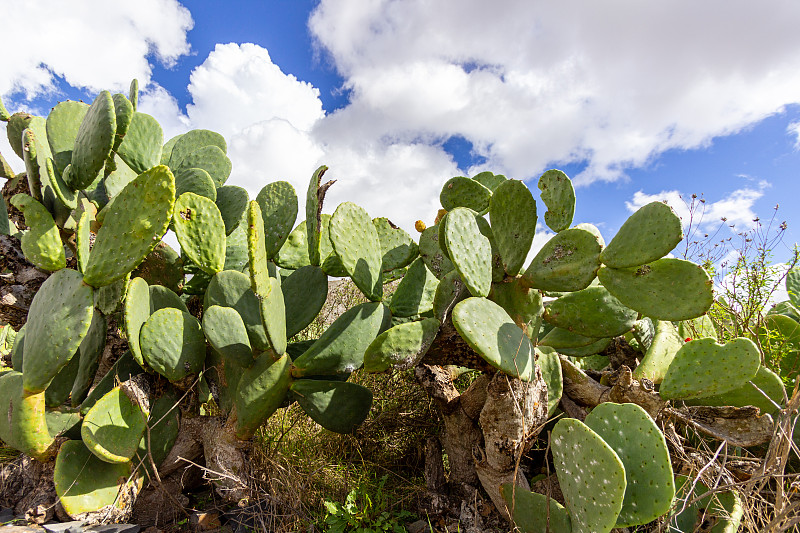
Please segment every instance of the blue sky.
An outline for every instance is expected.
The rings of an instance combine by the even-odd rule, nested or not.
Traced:
[[[142,83],[141,109],[160,120],[168,137],[191,128],[212,128],[226,135],[234,168],[230,183],[246,186],[253,197],[265,182],[286,178],[302,193],[314,167],[329,164],[329,176],[339,180],[329,194],[327,212],[346,199],[362,204],[373,216],[387,216],[410,231],[414,220],[434,218],[440,187],[449,177],[489,170],[528,182],[537,197],[536,179],[547,168],[563,168],[578,184],[576,222],[593,222],[609,240],[635,207],[664,197],[685,217],[678,195],[704,194],[709,229],[723,216],[743,231],[756,215],[767,220],[779,203],[778,217],[790,226],[778,259],[788,258],[788,249],[800,236],[793,224],[800,224],[800,152],[797,148],[800,110],[800,3],[776,1],[768,11],[747,1],[672,2],[659,5],[621,1],[565,5],[524,0],[489,3],[477,0],[326,0],[214,1],[143,0],[134,4],[81,0],[68,7],[55,0],[5,6],[6,20],[38,21],[38,38],[24,48],[26,24],[10,24],[0,37],[0,94],[10,111],[27,110],[43,114],[58,101],[69,98],[91,100],[100,89],[123,90],[134,76]],[[3,140],[0,150],[10,161],[14,157]]]

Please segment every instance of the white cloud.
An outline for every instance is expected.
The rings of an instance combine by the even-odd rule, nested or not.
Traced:
[[[744,188],[738,189],[717,200],[712,202],[703,197],[693,198],[676,190],[668,190],[653,194],[647,194],[641,191],[637,191],[631,200],[626,202],[626,207],[630,212],[634,212],[643,206],[654,201],[662,201],[668,204],[680,218],[685,229],[690,225],[708,230],[719,226],[724,218],[727,225],[734,225],[737,231],[749,230],[755,226],[757,215],[753,209],[754,203],[764,195],[764,190],[769,187],[769,183],[760,181],[757,189],[751,188]],[[690,208],[693,201],[696,209]]]
[[[733,1],[646,3],[614,2],[570,4],[522,0],[488,3],[481,0],[430,2],[419,0],[321,0],[308,24],[321,50],[329,55],[352,92],[351,104],[337,113],[338,131],[368,139],[440,139],[459,134],[473,143],[490,168],[516,178],[531,178],[550,164],[588,159],[588,169],[574,179],[578,184],[622,178],[627,168],[644,165],[667,149],[704,147],[716,136],[734,133],[800,99],[796,89],[800,82],[800,4],[789,0],[778,1],[767,10],[755,2]]]
[[[8,96],[12,93],[23,93],[27,99],[54,90],[56,77],[62,77],[70,85],[95,91],[106,89],[124,90],[135,76],[143,87],[150,81],[152,70],[150,59],[154,58],[168,66],[191,49],[185,37],[194,24],[189,11],[174,0],[140,0],[136,2],[110,2],[103,0],[82,0],[70,2],[55,0],[37,0],[21,2],[6,2],[3,7],[4,26],[0,36],[0,62],[0,95]]]

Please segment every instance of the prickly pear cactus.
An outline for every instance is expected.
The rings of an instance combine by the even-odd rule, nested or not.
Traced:
[[[648,393],[658,399],[737,404],[753,401],[753,390],[766,390],[771,401],[756,403],[766,412],[784,396],[778,375],[759,368],[759,352],[744,339],[718,346],[712,338],[683,343],[671,321],[700,320],[712,302],[711,282],[702,267],[666,256],[681,238],[680,220],[665,204],[650,204],[632,215],[608,246],[596,226],[573,223],[576,191],[563,171],[547,170],[538,181],[545,222],[556,234],[539,250],[531,251],[537,224],[537,201],[526,183],[489,172],[447,180],[439,196],[443,208],[416,239],[390,221],[347,201],[323,214],[325,194],[333,181],[323,183],[324,165],[310,177],[304,220],[296,221],[301,200],[288,182],[266,183],[254,200],[244,188],[225,184],[232,170],[224,137],[209,130],[193,130],[165,141],[157,119],[137,111],[138,84],[127,95],[102,92],[91,105],[68,101],[55,106],[48,117],[1,112],[13,151],[25,161],[25,175],[15,176],[0,157],[2,176],[28,187],[10,202],[24,214],[25,227],[19,227],[0,212],[0,232],[17,240],[28,261],[51,273],[30,306],[27,325],[15,336],[0,329],[0,355],[14,367],[0,372],[0,440],[42,461],[55,460],[55,489],[67,514],[80,519],[104,510],[120,520],[178,437],[180,413],[214,413],[219,431],[205,443],[211,461],[241,456],[244,445],[270,416],[294,402],[326,431],[352,433],[370,414],[373,393],[350,379],[359,370],[375,373],[441,367],[478,369],[509,390],[538,390],[540,394],[498,412],[521,423],[521,433],[507,436],[492,428],[493,451],[508,442],[527,450],[549,415],[556,416],[564,398],[593,410],[585,424],[565,416],[553,428],[551,447],[566,507],[531,492],[510,478],[486,474],[496,455],[481,463],[480,482],[504,513],[526,531],[545,531],[542,512],[556,531],[599,531],[649,521],[666,512],[673,498],[672,474],[662,434],[645,411],[632,405],[595,404],[575,392],[583,387],[606,391],[582,369],[594,368],[610,380],[608,351],[623,343],[640,350],[632,378],[650,382]],[[321,314],[331,277],[350,278],[368,301],[346,310],[313,339],[299,336]],[[113,323],[121,328],[124,353],[107,356],[103,345]],[[481,432],[491,424],[490,415],[476,415],[469,421]],[[544,417],[534,430],[521,412],[523,407]],[[791,305],[796,305],[797,276],[791,276]],[[177,238],[178,250],[163,239],[170,228]],[[477,469],[472,453],[486,453],[468,445],[470,466]],[[400,279],[392,294],[383,285]],[[735,369],[725,375],[715,370],[720,365]]]

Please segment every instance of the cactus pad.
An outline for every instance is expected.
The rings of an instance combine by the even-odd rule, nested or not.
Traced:
[[[655,328],[655,334],[650,345],[640,363],[633,372],[633,377],[637,379],[646,378],[656,384],[661,383],[677,352],[684,343],[673,324],[668,321],[656,321]]]
[[[230,175],[232,168],[232,163],[225,153],[219,147],[212,145],[207,145],[196,150],[182,159],[181,163],[177,168],[170,166],[170,168],[174,168],[176,172],[189,168],[196,168],[205,170],[214,182],[217,187],[224,185]]]
[[[176,187],[176,198],[187,192],[191,192],[209,199],[216,203],[218,192],[214,182],[206,171],[202,169],[192,168],[182,168],[174,172]]]
[[[643,266],[618,269],[603,267],[598,272],[599,281],[622,303],[654,319],[676,321],[692,319],[703,315],[713,303],[713,284],[707,272],[700,266],[685,260],[673,258],[664,258]]]
[[[311,347],[294,361],[293,376],[298,378],[307,376],[348,374],[362,366],[365,351],[378,334],[385,320],[388,309],[379,302],[368,302],[349,309],[336,319]]]
[[[53,477],[56,491],[60,502],[67,514],[74,518],[85,513],[96,511],[107,506],[123,506],[124,498],[118,498],[121,484],[125,484],[131,470],[131,463],[121,463],[111,464],[102,461],[92,454],[82,441],[72,440],[63,444],[56,459]]]
[[[616,453],[624,465],[627,484],[623,504],[615,527],[625,527],[648,523],[669,511],[675,492],[671,462],[664,435],[644,409],[633,403],[619,404],[606,402],[599,405],[586,417],[585,424],[604,440]]]
[[[223,186],[217,188],[216,193],[217,197],[216,202],[225,223],[225,229],[226,235],[230,235],[234,229],[238,227],[242,221],[246,221],[246,214],[249,202],[249,196],[246,190],[240,187],[234,186]]]
[[[683,237],[681,222],[679,218],[669,206],[662,202],[656,201],[643,206],[627,219],[618,232],[601,254],[600,259],[607,267],[620,268],[633,267],[646,264],[661,258],[674,249]]]
[[[505,500],[510,514],[512,514],[515,525],[524,533],[571,533],[572,527],[568,511],[557,502],[544,494],[534,493],[522,487],[507,483],[500,486],[500,492]]]
[[[140,346],[144,360],[151,368],[171,381],[177,382],[202,370],[204,360],[206,355],[205,338],[198,320],[188,313],[174,308],[164,308],[153,313],[141,327],[140,336]]]
[[[419,253],[428,268],[436,277],[440,279],[446,274],[454,269],[454,265],[442,250],[439,240],[439,226],[435,225],[425,229],[420,236],[419,241]]]
[[[534,365],[534,351],[530,341],[523,330],[517,326],[503,308],[491,301],[484,298],[472,297],[457,303],[452,312],[452,321],[455,328],[468,345],[492,366],[512,376],[527,381],[531,379]]]
[[[780,377],[774,372],[761,365],[753,379],[735,389],[723,394],[685,401],[689,405],[728,406],[740,407],[749,406],[758,407],[762,414],[774,414],[783,403],[786,390]]]
[[[481,184],[488,189],[494,193],[497,188],[508,179],[503,175],[496,175],[489,171],[484,171],[472,177],[473,180]]]
[[[132,459],[137,449],[142,436],[145,432],[149,411],[146,405],[141,405],[138,398],[133,394],[127,394],[125,385],[114,388],[97,401],[85,416],[81,429],[81,434],[83,442],[92,453],[103,461],[111,463],[126,463]]]
[[[46,120],[46,128],[47,140],[52,151],[56,172],[61,173],[71,161],[75,140],[81,124],[89,108],[86,103],[75,101],[65,101],[57,104],[50,112]]]
[[[77,354],[72,357],[78,360],[78,369],[70,393],[71,406],[76,407],[84,400],[92,385],[106,342],[107,322],[103,314],[94,312],[89,330],[80,345]]]
[[[271,286],[270,292],[265,296],[258,295],[260,307],[262,322],[273,351],[279,356],[284,354],[287,345],[286,324],[286,312],[280,280],[270,276],[268,280]]]
[[[291,360],[287,353],[277,360],[273,359],[270,352],[265,352],[256,361],[252,367],[243,371],[240,378],[234,398],[236,413],[236,436],[241,439],[246,439],[252,436],[265,419],[272,415],[282,403],[287,394],[291,380],[290,372],[291,366]]]
[[[760,365],[761,357],[757,347],[751,340],[739,337],[721,345],[712,339],[701,339],[688,342],[678,350],[661,384],[660,395],[666,399],[688,399],[719,395],[741,387],[748,381],[754,378]],[[726,372],[719,372],[720,367]]]
[[[486,297],[489,292],[492,280],[492,255],[491,244],[488,238],[481,233],[475,214],[472,210],[465,208],[457,208],[448,213],[443,222],[444,228],[445,245],[450,254],[450,258],[472,295]]]
[[[313,174],[307,191],[305,211],[306,219],[306,238],[309,262],[313,265],[319,266],[324,256],[320,256],[321,213],[324,199],[327,189],[335,182],[328,182],[323,185],[321,182],[322,177],[327,170],[327,166],[320,166]]]
[[[591,232],[581,228],[571,228],[559,232],[548,241],[537,254],[524,274],[525,281],[537,289],[549,291],[577,291],[588,287],[594,279],[600,266],[599,257],[601,250],[601,245],[597,236]]]
[[[372,391],[360,385],[348,382],[305,379],[292,382],[290,389],[293,396],[305,412],[316,422],[326,429],[338,433],[352,433],[366,418],[369,413],[372,403]]]
[[[637,318],[637,313],[624,305],[603,287],[593,286],[576,292],[570,293],[554,301],[546,308],[544,316],[545,320],[554,325],[586,337],[602,338],[615,336],[623,334],[632,328]]]
[[[139,174],[160,163],[161,153],[161,148],[163,141],[163,132],[160,125],[151,115],[135,112],[122,143],[116,151],[120,157],[135,173]]]
[[[125,331],[129,347],[134,358],[140,365],[144,366],[144,360],[141,351],[139,337],[142,326],[149,317],[151,313],[149,290],[147,283],[144,279],[137,277],[130,281],[125,299],[124,308]]]
[[[331,241],[337,255],[341,260],[343,266],[357,287],[372,301],[379,301],[382,296],[382,256],[380,240],[370,217],[362,208],[350,202],[345,202],[338,206],[330,222],[329,228]]]
[[[491,197],[489,209],[489,214],[494,237],[506,274],[513,276],[517,275],[523,266],[534,238],[537,220],[536,203],[529,189],[522,181],[514,180],[507,180],[498,186]]]
[[[544,309],[541,293],[537,290],[526,287],[520,278],[509,278],[504,283],[493,283],[489,298],[503,308],[515,322],[519,326],[525,330],[529,338],[533,339],[533,335],[538,334]]]
[[[260,307],[258,298],[251,288],[251,282],[248,276],[240,272],[225,270],[215,275],[208,285],[204,299],[204,308],[208,309],[212,305],[234,308],[241,316],[247,330],[251,345],[255,350],[262,351],[268,349],[270,345],[262,323]]]
[[[554,349],[540,346],[536,348],[537,364],[541,370],[542,376],[547,385],[548,405],[547,417],[551,417],[554,414],[560,402],[563,392],[563,378],[559,355]]]
[[[245,326],[239,314],[232,308],[213,305],[204,311],[202,324],[204,333],[211,346],[227,361],[232,361],[238,366],[245,368],[249,367],[253,364],[254,358]]]
[[[552,169],[547,171],[539,178],[538,187],[541,192],[541,198],[549,210],[544,215],[545,224],[556,233],[566,229],[571,225],[573,219],[575,207],[575,192],[571,181],[566,174],[559,170]]]
[[[489,202],[493,192],[479,182],[466,177],[454,177],[447,181],[444,185],[440,194],[440,201],[443,208],[450,211],[458,207],[466,207],[478,213],[485,213],[489,208]]]
[[[457,271],[452,270],[441,278],[435,292],[433,304],[433,316],[441,322],[443,322],[458,302],[470,296],[463,281]]]
[[[611,447],[591,429],[577,419],[562,419],[555,426],[551,435],[551,446],[558,479],[571,519],[573,530],[582,532],[609,533],[614,527],[622,507],[627,483],[625,469],[621,460]]]
[[[286,335],[289,339],[306,328],[320,312],[327,298],[328,290],[328,279],[324,272],[318,267],[307,265],[296,270],[283,280],[281,286],[285,307]]]
[[[175,169],[182,165],[184,159],[192,153],[203,147],[210,146],[214,146],[220,149],[224,154],[227,150],[227,145],[223,136],[218,133],[208,130],[196,129],[173,138],[168,141],[164,148],[164,155],[169,154],[169,160],[168,164],[170,168]],[[162,161],[162,165],[167,163]]]
[[[267,257],[271,259],[276,255],[287,239],[295,223],[299,207],[297,195],[293,186],[286,181],[278,181],[266,185],[255,198],[261,209],[264,226],[264,234]]]
[[[433,300],[439,281],[427,267],[421,258],[417,258],[411,265],[397,287],[391,298],[390,309],[393,316],[402,317],[408,317],[421,314],[430,311],[433,307]]]
[[[22,234],[21,241],[21,247],[26,259],[43,270],[54,271],[64,268],[66,264],[66,258],[59,230],[47,209],[40,203],[30,196],[21,193],[15,195],[11,200],[12,204],[23,212],[26,224],[30,229]]]
[[[74,355],[89,330],[93,313],[93,290],[83,283],[79,272],[68,269],[62,269],[53,274],[44,282],[32,301],[26,326],[25,349],[23,362],[24,384],[25,390],[32,393],[44,391],[54,376]]]
[[[143,173],[125,187],[112,204],[98,233],[84,276],[85,283],[97,287],[108,284],[123,277],[145,259],[156,246],[166,231],[173,212],[175,187],[174,178],[168,168],[160,165]]]
[[[369,372],[383,372],[395,366],[401,369],[413,368],[425,354],[439,331],[440,323],[437,319],[427,318],[420,321],[411,322],[397,325],[378,335],[367,348],[364,355],[364,371]]]
[[[203,271],[212,274],[223,270],[225,259],[225,247],[226,243],[224,222],[218,208],[212,200],[187,191],[175,201],[173,220],[173,226],[179,243],[184,254]]]
[[[73,190],[83,189],[93,182],[104,166],[114,144],[117,129],[115,107],[111,94],[107,91],[103,91],[96,98],[88,110],[81,123],[75,139],[71,162],[71,170],[68,184]]]

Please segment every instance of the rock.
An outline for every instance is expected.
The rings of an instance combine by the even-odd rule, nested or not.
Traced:
[[[71,521],[67,522],[50,522],[42,525],[43,529],[49,533],[82,533],[85,522],[81,521]]]
[[[132,524],[123,524],[119,524],[97,525],[84,529],[84,533],[139,533],[141,526]]]

